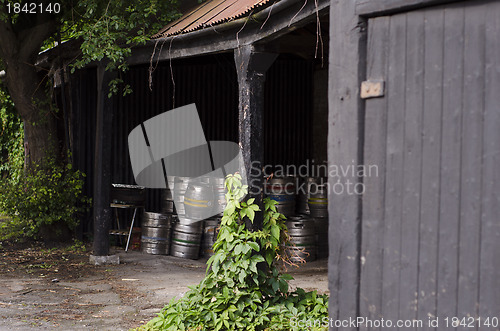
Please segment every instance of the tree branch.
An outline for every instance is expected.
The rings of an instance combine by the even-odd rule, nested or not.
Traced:
[[[5,21],[0,18],[0,57],[7,60],[15,56],[16,51],[18,43],[11,21],[8,19]],[[7,16],[4,6],[0,6],[0,16]]]
[[[37,14],[37,20],[35,25],[19,33],[21,43],[19,51],[19,57],[25,61],[29,59],[33,61],[38,54],[41,46],[44,41],[56,32],[56,22],[54,18],[51,18],[46,15]]]

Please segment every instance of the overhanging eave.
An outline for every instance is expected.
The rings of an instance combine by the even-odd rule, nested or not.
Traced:
[[[240,46],[268,42],[316,20],[319,15],[327,14],[330,0],[319,0],[316,7],[315,1],[309,1],[305,4],[300,0],[283,0],[255,14],[212,27],[184,34],[151,40],[143,46],[134,48],[131,56],[127,62],[132,65],[142,64],[174,59],[232,51]]]

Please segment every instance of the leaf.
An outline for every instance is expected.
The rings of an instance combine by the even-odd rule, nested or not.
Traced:
[[[277,280],[273,279],[271,282],[271,285],[274,292],[277,292],[279,288],[279,285]]]
[[[273,261],[274,257],[274,256],[273,252],[269,251],[270,252],[266,253],[266,262],[267,262],[270,267]]]
[[[256,242],[250,241],[249,243],[248,241],[248,245],[255,251],[258,252],[260,251],[260,247],[259,246]]]
[[[279,288],[282,293],[287,293],[288,291],[288,283],[286,281],[282,280],[280,280],[279,283]]]
[[[253,222],[255,217],[255,211],[252,209],[250,208],[246,210],[246,213],[249,219]]]
[[[235,186],[240,187],[242,187],[241,178],[241,176],[234,176],[233,179],[234,177],[234,182]]]
[[[243,244],[238,244],[234,250],[234,252],[236,255],[240,255],[242,252],[243,248]]]
[[[235,211],[235,206],[233,201],[229,201],[227,204],[226,208],[225,209],[225,213],[227,213],[227,215],[230,215],[234,213]]]
[[[262,262],[264,261],[264,257],[260,256],[262,255],[255,255],[253,256],[252,256],[251,260],[257,262],[255,263]]]
[[[212,271],[213,271],[215,275],[217,275],[219,270],[219,265],[220,261],[219,258],[216,258],[220,255],[215,255],[215,259],[213,260]]]
[[[251,246],[247,243],[243,244],[243,246],[242,253],[246,255],[251,249]]]
[[[279,226],[276,225],[271,227],[271,233],[272,237],[278,241],[279,241],[280,237],[280,231]]]
[[[255,262],[251,262],[249,266],[250,270],[255,273],[257,273],[256,263]]]
[[[260,211],[260,207],[257,205],[255,204],[248,207],[255,211]]]

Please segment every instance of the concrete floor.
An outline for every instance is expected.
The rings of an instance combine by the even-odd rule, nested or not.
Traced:
[[[4,276],[0,278],[0,330],[127,330],[142,324],[155,316],[160,309],[174,297],[179,298],[188,290],[188,286],[195,285],[204,278],[207,260],[189,260],[168,256],[158,256],[143,254],[136,251],[125,252],[121,250],[116,252],[120,258],[120,265],[106,266],[103,275],[83,278],[70,282],[66,281],[52,282],[48,279],[32,278],[15,279]],[[316,290],[320,293],[328,293],[327,260],[319,260],[304,264],[299,268],[291,268],[287,271],[296,278],[290,282],[291,288],[300,287],[306,290]]]

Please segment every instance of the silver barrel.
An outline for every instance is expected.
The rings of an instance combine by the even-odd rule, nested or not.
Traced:
[[[174,181],[174,185],[173,198],[175,203],[176,213],[179,215],[185,215],[185,210],[184,201],[185,193],[187,189],[189,182],[190,178],[188,177],[175,177]]]
[[[303,261],[309,262],[316,260],[316,233],[314,220],[301,216],[297,216],[295,217],[291,217],[285,222],[290,238],[290,245],[285,246],[285,254],[291,261],[297,263]]]
[[[225,187],[225,179],[223,178],[213,178],[212,181],[213,182],[214,198],[215,203],[214,206],[214,212],[218,215],[222,216],[225,208],[227,204],[226,201],[225,194],[226,196],[227,191]]]
[[[178,222],[175,224],[172,237],[171,251],[171,255],[178,257],[189,259],[198,259],[199,257],[201,239],[202,235],[203,225],[203,221],[198,221],[189,223],[189,220],[180,217]]]
[[[318,185],[311,188],[309,195],[308,203],[310,211],[310,216],[313,217],[328,218],[328,198],[327,185]]]
[[[214,253],[213,248],[213,244],[216,242],[221,222],[221,218],[219,217],[208,219],[204,221],[204,227],[201,245],[201,255],[205,257],[211,257]]]
[[[163,189],[161,192],[161,212],[164,213],[170,213],[170,214],[174,212],[174,203],[172,191],[169,189]]]
[[[184,205],[186,218],[197,220],[202,220],[213,215],[212,213],[214,205],[214,194],[212,186],[209,184],[198,182],[190,182],[185,193],[184,200]]]
[[[277,203],[276,207],[279,212],[288,217],[295,214],[296,192],[296,182],[294,177],[289,176],[285,177],[276,177],[269,180],[265,187],[265,192],[267,196],[271,199],[276,201]]]
[[[297,199],[297,213],[300,214],[309,215],[310,211],[308,201],[310,197],[310,192],[315,191],[317,186],[324,185],[327,181],[327,179],[323,177],[301,177],[299,180],[299,186],[297,190],[298,194]]]
[[[169,255],[171,230],[172,226],[172,215],[170,214],[155,213],[149,212],[144,212],[143,217],[141,231],[142,229],[141,242],[141,251],[148,254]]]
[[[213,192],[213,207],[212,214],[219,215],[217,216],[222,216],[224,210],[226,206],[226,202],[225,195],[227,191],[225,187],[225,178],[221,177],[215,177],[206,176],[198,178],[198,182],[206,184],[211,185]]]

